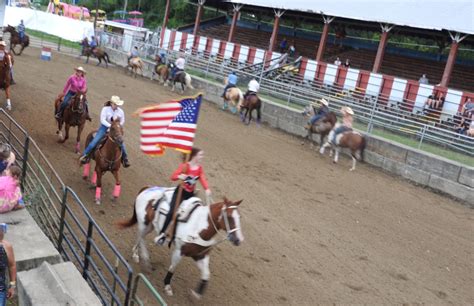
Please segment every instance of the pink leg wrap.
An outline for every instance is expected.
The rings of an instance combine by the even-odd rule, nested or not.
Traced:
[[[115,185],[113,192],[113,197],[118,198],[120,195],[121,189],[121,185]]]
[[[88,163],[84,165],[83,173],[83,177],[86,178],[89,176],[90,168],[90,163]]]
[[[96,171],[94,171],[92,176],[91,183],[95,185],[97,181],[97,175]]]
[[[95,198],[96,200],[100,200],[101,198],[101,187],[96,187],[96,191]]]

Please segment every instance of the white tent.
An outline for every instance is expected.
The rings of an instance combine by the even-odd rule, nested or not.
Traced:
[[[264,7],[305,12],[365,21],[385,23],[418,28],[437,30],[446,30],[468,34],[474,34],[474,0],[290,0],[254,0],[250,1],[234,0],[227,0],[227,2],[245,4]]]

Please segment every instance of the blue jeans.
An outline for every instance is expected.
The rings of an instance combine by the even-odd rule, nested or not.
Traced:
[[[336,138],[338,134],[348,131],[351,131],[352,129],[345,126],[339,126],[339,127],[335,129],[332,141],[335,145],[336,141]]]
[[[7,291],[8,289],[5,288],[5,291],[0,291],[0,306],[4,306],[6,305],[6,301]]]
[[[86,148],[83,154],[84,155],[89,155],[90,153],[97,145],[106,134],[108,127],[104,126],[106,125],[101,125],[96,133],[95,137],[93,139]],[[122,142],[121,146],[122,154],[122,159],[127,159],[127,154],[125,146],[123,142]]]
[[[62,114],[67,106],[69,105],[71,98],[77,93],[71,92],[73,91],[68,91],[63,100],[60,106],[59,113],[61,113]]]
[[[310,120],[310,125],[312,125],[320,119],[321,119],[326,115],[324,114],[316,114],[312,116]]]
[[[24,36],[25,38],[25,33],[22,31],[19,32],[20,42],[23,42]]]

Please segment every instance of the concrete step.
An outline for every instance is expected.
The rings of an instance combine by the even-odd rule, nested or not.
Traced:
[[[18,293],[20,305],[101,305],[100,301],[91,289],[73,264],[69,262],[51,265],[45,261],[40,267],[35,269],[18,273]]]
[[[62,260],[60,255],[49,239],[45,235],[26,209],[22,209],[4,214],[0,214],[0,223],[8,223],[8,230],[5,239],[10,242],[13,246],[17,267],[17,271],[23,271],[33,269],[39,267],[45,260],[51,264],[60,263]]]

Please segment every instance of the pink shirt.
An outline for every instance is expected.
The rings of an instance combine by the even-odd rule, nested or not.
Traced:
[[[69,77],[63,90],[63,94],[66,94],[69,90],[75,93],[80,92],[85,92],[87,88],[87,83],[85,77],[80,77],[75,74],[74,74]]]

